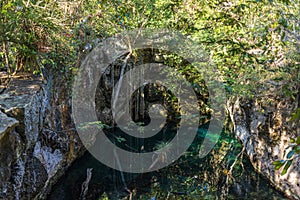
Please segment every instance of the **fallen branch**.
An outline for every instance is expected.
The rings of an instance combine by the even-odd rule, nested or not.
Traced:
[[[80,199],[83,200],[84,200],[86,195],[87,195],[88,190],[88,186],[92,176],[92,169],[94,168],[88,168],[87,171],[87,177],[86,179],[83,183],[81,188],[81,192]]]

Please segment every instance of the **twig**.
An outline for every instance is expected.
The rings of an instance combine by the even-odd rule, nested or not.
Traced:
[[[88,186],[92,176],[92,169],[94,168],[88,168],[87,171],[87,177],[86,179],[83,183],[81,188],[81,192],[80,199],[83,200],[84,200],[86,195],[87,195],[88,190]]]
[[[229,177],[233,179],[234,179],[232,175],[233,168],[236,164],[237,162],[239,157],[242,159],[244,151],[245,151],[245,146],[244,146],[240,153],[237,155],[235,160],[233,164],[231,165],[229,170],[227,174],[226,182],[228,182],[229,178]]]

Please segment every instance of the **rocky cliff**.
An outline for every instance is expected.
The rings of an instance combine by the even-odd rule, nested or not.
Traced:
[[[250,99],[230,99],[227,105],[230,113],[231,118],[234,124],[235,134],[244,146],[252,164],[256,170],[268,179],[276,188],[284,193],[288,197],[294,199],[300,199],[300,167],[299,169],[300,160],[299,156],[295,156],[292,164],[285,175],[281,175],[281,170],[274,170],[275,166],[271,163],[278,160],[285,159],[286,154],[285,151],[289,151],[290,139],[300,135],[300,126],[299,121],[294,121],[290,120],[293,112],[295,112],[300,105],[299,98],[300,94],[299,89],[294,86],[292,86],[293,91],[296,91],[294,96],[281,95],[277,94],[281,87],[278,85],[270,89],[274,92],[271,92],[267,95]]]
[[[81,145],[72,127],[70,105],[66,96],[68,91],[64,85],[59,85],[62,81],[58,81],[50,77],[46,85],[40,78],[27,77],[22,79],[19,78],[11,79],[7,89],[0,95],[0,189],[0,199],[41,199],[45,198],[52,185],[74,159],[78,156],[81,149]]]

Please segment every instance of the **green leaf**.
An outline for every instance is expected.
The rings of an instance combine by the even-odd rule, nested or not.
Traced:
[[[279,161],[275,161],[271,164],[275,165],[275,170],[279,170],[285,163],[285,161],[283,160]]]
[[[291,138],[290,141],[291,143],[295,143],[296,140],[293,138]]]
[[[298,108],[296,112],[292,114],[291,121],[295,121],[300,119],[300,108]]]
[[[285,175],[286,174],[288,169],[291,165],[293,160],[288,160],[290,161],[287,161],[286,165],[285,165],[283,170],[281,174],[281,175]]]
[[[281,161],[276,161],[272,162],[273,165],[277,165],[276,166],[281,164]]]
[[[127,140],[125,138],[121,137],[116,137],[117,141],[117,142],[122,143],[120,142],[125,142]]]
[[[300,143],[300,136],[298,136],[296,140],[296,144],[299,145]]]
[[[275,170],[278,170],[285,164],[283,163],[280,164],[275,166]]]

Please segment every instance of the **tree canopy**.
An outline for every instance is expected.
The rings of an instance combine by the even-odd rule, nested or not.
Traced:
[[[108,1],[86,0],[66,1],[44,0],[39,1],[7,0],[2,0],[0,4],[1,13],[0,18],[0,39],[2,46],[0,53],[1,63],[0,68],[7,68],[10,73],[21,70],[25,70],[38,73],[47,62],[61,71],[77,70],[83,55],[102,39],[123,31],[141,28],[165,28],[177,30],[203,45],[204,49],[210,54],[211,58],[221,72],[228,92],[245,96],[253,96],[257,90],[257,85],[261,86],[268,82],[280,81],[297,82],[299,78],[299,55],[300,47],[299,24],[300,6],[298,0],[255,0],[235,0],[231,1],[215,0],[198,1],[194,0],[150,0],[146,1],[134,0],[123,1],[119,0]],[[290,88],[286,87],[284,92],[288,95],[294,95]]]

